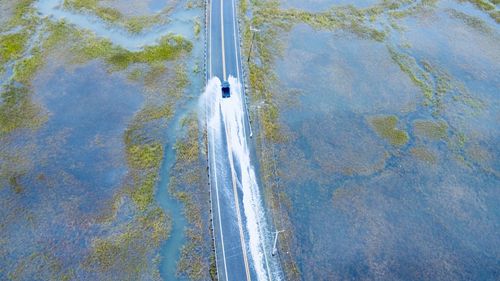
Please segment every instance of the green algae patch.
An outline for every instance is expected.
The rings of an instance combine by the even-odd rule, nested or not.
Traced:
[[[177,158],[181,161],[187,161],[191,162],[198,159],[199,155],[199,149],[198,145],[193,144],[193,142],[185,143],[187,142],[177,142],[174,147],[177,153]]]
[[[414,131],[416,135],[430,139],[435,140],[447,139],[448,133],[448,126],[446,122],[442,121],[438,121],[436,122],[428,120],[417,120],[413,122]]]
[[[174,110],[172,104],[165,104],[163,105],[149,105],[147,106],[140,112],[138,114],[141,119],[146,122],[165,118],[166,119],[170,119],[173,115]]]
[[[239,3],[239,11],[241,17],[245,16],[248,10],[248,0],[240,0]]]
[[[389,15],[396,19],[400,19],[409,16],[414,15],[425,10],[425,9],[430,7],[434,7],[438,0],[423,0],[419,1],[411,0],[401,0],[397,1],[385,1],[378,7],[384,7],[389,10]]]
[[[418,87],[422,91],[424,99],[423,105],[431,107],[433,111],[433,115],[437,116],[446,105],[444,99],[446,95],[450,95],[455,102],[459,102],[467,106],[475,112],[479,111],[483,105],[482,101],[476,97],[470,94],[464,83],[451,76],[448,72],[426,60],[422,60],[418,61],[413,57],[406,53],[402,52],[391,46],[387,46],[388,50],[393,61],[400,67],[401,71],[408,75],[414,85]]]
[[[51,50],[59,44],[65,41],[69,38],[74,39],[77,41],[83,37],[83,32],[72,25],[63,20],[63,21],[54,22],[50,21],[46,21],[46,29],[49,34],[43,43],[43,47],[47,50]]]
[[[278,117],[279,119],[279,113],[278,108],[275,104],[271,104],[266,106],[266,108],[260,112],[261,124],[264,133],[267,139],[272,141],[277,142],[283,141],[283,136],[280,132],[280,127]]]
[[[148,252],[160,246],[161,242],[168,238],[171,228],[171,219],[165,214],[161,208],[157,207],[138,216],[132,224],[126,225],[120,233],[115,234],[102,238],[96,238],[92,244],[92,249],[84,264],[88,268],[95,271],[103,272],[107,272],[111,271],[125,278],[120,280],[138,280],[150,261],[148,259]]]
[[[411,154],[415,156],[417,158],[422,161],[430,164],[434,164],[437,163],[437,158],[435,154],[430,151],[426,148],[422,146],[417,146],[419,147],[415,147],[410,150]]]
[[[500,23],[500,11],[496,9],[496,6],[500,4],[498,0],[492,0],[494,1],[486,0],[458,0],[461,2],[470,2],[481,10],[485,12],[493,19],[498,23]]]
[[[116,70],[121,70],[125,69],[130,65],[136,63],[143,63],[152,64],[168,60],[173,60],[179,58],[181,54],[190,52],[192,49],[192,43],[181,36],[175,35],[167,35],[161,39],[158,45],[152,46],[147,46],[141,51],[131,51],[115,46],[109,41],[102,39],[89,40],[85,45],[78,50],[78,46],[76,51],[82,51],[79,60],[86,61],[92,59],[102,58]]]
[[[3,67],[4,64],[9,61],[19,59],[22,55],[24,51],[29,35],[27,32],[20,32],[18,33],[8,34],[4,35],[0,35],[0,67]]]
[[[159,143],[154,143],[150,144],[131,144],[127,145],[127,158],[130,167],[136,170],[136,174],[134,176],[134,184],[135,188],[131,191],[131,197],[135,204],[139,210],[144,210],[154,202],[154,189],[158,178],[157,171],[163,158],[163,146]],[[139,176],[139,172],[144,175]]]
[[[154,173],[150,172],[144,177],[146,178],[136,179],[134,188],[130,194],[133,201],[138,209],[142,211],[148,208],[154,201],[154,190],[156,182],[158,178]]]
[[[73,9],[86,11],[95,12],[97,16],[105,20],[110,21],[116,21],[122,18],[122,14],[118,11],[112,8],[99,6],[99,0],[64,0],[63,6],[68,9]]]
[[[37,48],[32,51],[32,55],[19,61],[19,62],[15,64],[14,69],[14,80],[22,83],[26,85],[29,85],[37,70],[42,66],[44,62],[43,57],[43,53]]]
[[[396,62],[402,71],[408,75],[411,80],[416,86],[420,88],[424,95],[427,100],[431,100],[434,92],[432,86],[431,76],[426,72],[419,67],[416,60],[412,57],[403,53],[397,52],[395,48],[389,47],[388,49],[392,59]]]
[[[374,18],[378,13],[374,10],[363,10],[357,9],[353,6],[348,6],[334,7],[325,12],[315,13],[294,9],[284,10],[274,6],[270,6],[256,12],[256,18],[253,20],[272,21],[276,24],[285,25],[291,25],[301,23],[307,24],[316,29],[324,29],[333,30],[340,29],[350,31],[362,37],[371,38],[377,41],[384,41],[386,35],[384,31],[376,29],[369,24],[369,18]]]
[[[398,118],[393,115],[388,116],[378,116],[369,118],[369,122],[372,127],[379,136],[389,141],[392,145],[396,146],[400,146],[404,145],[408,142],[409,138],[408,133],[402,130],[396,128],[398,122]]]
[[[1,98],[2,102],[0,105],[0,135],[9,133],[16,129],[21,128],[35,129],[41,126],[47,119],[46,115],[44,114],[41,106],[32,101],[28,88],[22,86],[18,87],[10,84],[5,87],[1,93]]]
[[[133,145],[129,146],[127,152],[129,165],[134,168],[144,169],[157,167],[160,164],[163,153],[163,147],[158,143],[151,143],[153,144],[139,145]]]
[[[48,33],[48,34],[42,41],[36,40],[35,45],[28,53],[26,50],[26,43],[30,36],[34,36],[27,28],[21,33],[15,35],[20,36],[20,42],[23,46],[19,48],[15,56],[10,58],[16,61],[13,66],[13,74],[12,79],[27,86],[29,86],[36,73],[45,63],[45,58],[54,48],[58,43],[67,38],[70,33],[82,35],[64,22],[54,23],[47,21],[47,25],[42,29]]]
[[[124,21],[123,25],[129,32],[134,33],[139,33],[146,29],[155,25],[162,24],[167,22],[167,20],[162,18],[160,15],[156,15],[152,16],[136,16]]]
[[[460,2],[464,2],[466,1],[471,3],[475,5],[479,8],[484,11],[488,11],[495,10],[496,6],[497,5],[488,0],[460,0]]]
[[[151,46],[145,47],[144,51],[140,52],[129,52],[125,54],[128,56],[131,62],[138,63],[138,62],[149,63],[157,62],[167,60],[171,60],[178,57],[182,52],[190,52],[192,49],[192,43],[186,40],[182,36],[174,35],[169,35],[161,39],[159,45],[155,46]]]
[[[99,38],[92,34],[84,31],[79,30],[63,21],[56,23],[49,23],[48,28],[50,35],[44,43],[44,48],[52,48],[69,36],[73,38],[78,44],[71,44],[71,50],[74,55],[74,63],[83,63],[95,59],[102,59],[111,66],[111,70],[118,71],[126,69],[132,64],[143,63],[153,67],[160,65],[160,63],[167,61],[175,60],[181,57],[181,55],[191,52],[193,46],[190,41],[179,35],[169,34],[159,39],[157,45],[147,46],[141,50],[131,51],[115,45],[110,40]],[[140,78],[138,74],[136,78]]]
[[[194,23],[194,33],[196,37],[197,38],[198,38],[202,28],[200,19],[199,18],[195,18]]]
[[[447,10],[451,17],[461,21],[467,25],[468,26],[481,32],[488,33],[490,34],[493,33],[493,29],[489,26],[482,20],[476,17],[468,15],[460,11],[458,11],[454,9],[449,9],[451,10]]]
[[[17,3],[14,9],[13,13],[11,17],[5,26],[0,27],[0,30],[7,30],[14,27],[21,25],[25,25],[29,24],[32,19],[34,9],[31,5],[36,1],[34,0],[16,0]]]

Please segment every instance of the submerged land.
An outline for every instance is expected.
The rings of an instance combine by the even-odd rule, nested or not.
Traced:
[[[197,134],[198,126],[192,109],[202,80],[200,72],[201,58],[200,18],[204,11],[201,2],[191,1],[137,4],[132,15],[119,11],[131,8],[123,1],[60,1],[54,11],[62,11],[63,16],[39,14],[41,10],[51,11],[53,1],[2,1],[1,65],[2,101],[0,115],[2,204],[0,280],[160,280],[169,275],[198,280],[208,280],[211,252],[207,219],[202,215],[201,208],[207,209],[208,193],[195,193],[207,184],[200,180],[203,173],[201,162],[197,162],[204,154],[198,151],[187,153],[179,144],[187,129],[190,136]],[[178,33],[168,32],[151,45],[147,45],[148,34],[154,34],[157,26],[166,25],[174,14],[182,18]],[[133,42],[144,40],[146,46],[121,45],[117,38],[130,37]],[[101,36],[95,25],[111,29],[111,37]],[[78,21],[74,14],[89,16],[90,23]],[[200,179],[186,177],[188,173],[200,175]],[[191,162],[190,171],[182,171],[187,164]],[[199,139],[188,139],[197,145]],[[185,216],[185,221],[177,220]]]
[[[243,57],[256,155],[269,222],[273,229],[284,230],[278,240],[279,257],[287,280],[497,280],[500,256],[500,149],[499,105],[500,74],[500,2],[493,0],[382,0],[360,1],[238,0]],[[198,112],[198,99],[204,87],[204,1],[185,1],[61,0],[0,0],[0,280],[212,280],[216,278],[209,212],[210,207],[206,173],[206,145],[204,123]]]
[[[497,125],[500,54],[498,47],[498,2],[492,1],[314,1],[242,1],[241,10],[245,24],[244,47],[253,46],[248,65],[253,118],[258,126],[257,147],[267,203],[277,229],[285,229],[280,241],[281,258],[288,280],[430,280],[493,280],[499,275],[497,246],[499,185],[499,129]]]

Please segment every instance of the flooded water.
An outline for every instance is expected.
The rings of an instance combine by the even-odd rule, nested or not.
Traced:
[[[90,244],[93,237],[102,233],[103,229],[97,222],[102,211],[107,209],[114,193],[121,185],[127,170],[122,133],[143,100],[137,88],[131,85],[119,75],[107,75],[100,63],[92,63],[72,70],[58,66],[53,72],[45,73],[36,81],[37,98],[51,117],[38,132],[16,134],[2,145],[2,152],[16,155],[23,165],[14,165],[14,169],[20,169],[20,178],[18,183],[23,190],[2,189],[2,217],[11,219],[2,222],[2,249],[9,249],[9,261],[2,262],[2,268],[12,270],[17,261],[33,262],[35,265],[24,271],[24,277],[15,277],[26,281],[36,273],[41,279],[50,276],[50,269],[37,271],[36,266],[42,266],[46,258],[48,263],[66,270],[77,268],[82,259],[78,249]],[[106,80],[101,80],[101,76],[107,76]],[[94,81],[90,85],[88,79]]]
[[[22,87],[21,82],[11,82],[16,87],[26,90],[26,100],[19,101],[23,110],[33,115],[26,128],[17,128],[8,134],[0,133],[1,216],[0,225],[0,280],[186,280],[178,275],[178,265],[183,247],[187,243],[186,232],[190,226],[186,219],[185,206],[170,194],[168,188],[172,166],[176,159],[173,147],[177,139],[182,118],[196,107],[197,98],[203,86],[199,67],[203,62],[203,38],[194,34],[193,22],[204,14],[201,8],[188,9],[169,1],[144,1],[146,15],[170,7],[170,22],[147,29],[134,36],[122,28],[104,21],[95,16],[61,9],[62,1],[42,0],[35,2],[36,17],[45,18],[49,21],[37,21],[36,33],[28,42],[27,55],[37,48],[49,35],[48,24],[64,21],[77,30],[89,31],[98,38],[108,39],[112,44],[133,51],[140,51],[144,46],[157,44],[159,39],[170,33],[181,35],[193,43],[192,54],[187,49],[180,58],[151,65],[137,62],[121,72],[110,68],[105,59],[81,60],[75,44],[85,45],[88,37],[64,35],[78,42],[61,42],[44,52],[39,71]],[[134,133],[141,138],[132,140],[149,142],[160,145],[163,156],[148,156],[161,162],[158,171],[149,168],[139,171],[131,158],[131,138]],[[140,179],[152,173],[154,183],[151,204],[143,211],[130,189],[140,189]],[[165,115],[143,121],[145,110],[154,106],[171,106]],[[13,65],[9,64],[6,73],[1,74],[1,86],[10,85]],[[2,15],[11,16],[10,8],[14,3],[4,6],[2,0]],[[19,32],[23,27],[15,27],[6,32]],[[185,85],[177,89],[180,79],[186,79]],[[5,100],[3,88],[1,106]],[[117,5],[124,1],[112,1]]]
[[[104,3],[106,6],[117,9],[119,11],[123,14],[129,16],[143,16],[141,15],[150,16],[152,14],[161,12],[165,9],[170,9],[176,6],[179,1],[175,0],[149,0],[137,1],[119,0],[115,0],[110,2]]]
[[[290,249],[304,280],[372,279],[384,280],[496,280],[500,274],[500,138],[498,93],[500,88],[500,27],[490,15],[467,1],[440,0],[402,15],[386,12],[341,29],[315,29],[299,23],[283,36],[284,56],[273,66],[278,78],[274,102],[278,106],[284,142],[275,144],[280,185],[285,187],[279,197],[291,218],[290,228],[283,231],[293,233],[297,247]],[[35,32],[21,56],[27,56],[39,47],[48,23],[63,21],[128,50],[138,51],[170,33],[180,34],[193,43],[193,51],[176,60],[159,65],[133,64],[123,71],[112,70],[104,58],[76,63],[73,42],[62,42],[44,55],[42,66],[28,82],[14,82],[23,115],[12,115],[8,120],[26,125],[0,134],[0,280],[188,280],[185,273],[179,274],[178,262],[192,237],[186,234],[191,226],[184,205],[168,192],[177,158],[173,146],[178,140],[184,117],[195,110],[203,83],[203,38],[195,34],[194,22],[203,18],[203,8],[187,9],[187,1],[106,1],[128,17],[160,13],[168,9],[169,23],[154,25],[135,34],[94,15],[61,9],[62,0],[39,0],[34,2]],[[257,168],[250,159],[252,148],[245,137],[241,101],[234,98],[223,104],[221,115],[231,131],[232,167],[239,171],[246,240],[259,280],[278,280],[282,278],[278,261],[269,256],[274,230],[263,206]],[[133,174],[126,141],[130,130],[139,135],[141,141],[152,141],[163,149],[150,209],[139,212],[130,190],[144,174]],[[353,5],[353,9],[366,8],[385,1],[281,0],[281,7],[320,12],[335,6]],[[135,119],[145,107],[171,101],[172,114],[136,127]],[[383,31],[385,37],[377,41],[354,33],[357,24]],[[14,14],[16,1],[1,0],[0,22],[4,26]],[[15,62],[8,62],[0,78],[2,87],[10,85]],[[173,94],[172,88],[182,77],[173,74],[184,67],[189,85]],[[21,32],[20,26],[0,28],[1,35]],[[4,87],[0,106],[11,103]],[[233,90],[239,82],[231,80]]]
[[[203,42],[202,38],[196,39],[193,35],[188,38],[194,41],[193,55],[188,58],[186,63],[189,65],[191,71],[188,75],[190,83],[183,93],[186,96],[184,101],[179,102],[177,114],[170,121],[172,125],[164,133],[167,140],[167,144],[165,148],[164,162],[162,164],[156,197],[159,203],[172,217],[172,229],[169,237],[160,250],[161,255],[160,270],[160,275],[163,280],[189,280],[185,277],[179,276],[178,271],[178,262],[181,256],[182,247],[186,245],[186,231],[189,226],[185,216],[185,205],[171,195],[169,189],[170,178],[176,176],[171,170],[176,158],[174,151],[174,145],[178,140],[182,119],[196,111],[198,104],[198,98],[202,93],[204,78],[197,71],[193,71],[198,64],[201,64],[203,57]],[[198,9],[194,11],[199,14],[202,9]]]
[[[182,35],[188,38],[194,38],[193,21],[194,17],[200,14],[199,9],[186,9],[180,5],[179,10],[173,13],[170,18],[171,20],[170,24],[165,24],[157,26],[153,26],[151,29],[135,35],[130,34],[128,31],[121,27],[113,26],[103,21],[96,16],[88,14],[82,14],[67,10],[61,9],[62,0],[40,0],[35,3],[35,6],[42,16],[48,17],[54,20],[64,20],[81,28],[89,30],[98,36],[106,38],[115,44],[130,50],[138,50],[145,46],[153,45],[157,44],[159,39],[164,36],[171,33]]]
[[[395,21],[402,29],[390,30],[387,39],[381,42],[361,38],[347,31],[330,32],[313,29],[303,24],[296,25],[284,39],[285,53],[276,65],[280,89],[276,97],[280,110],[280,122],[290,141],[279,145],[278,161],[280,178],[291,202],[289,214],[300,246],[295,252],[303,278],[309,280],[375,279],[386,280],[494,280],[499,276],[500,184],[500,130],[499,126],[500,52],[498,46],[500,28],[490,17],[469,4],[458,4],[452,1],[438,1],[438,5]],[[395,59],[394,52],[400,52],[417,63],[420,75],[430,75],[433,81],[445,89],[443,95],[427,98]],[[312,1],[302,2],[287,1],[283,6],[311,8]],[[380,129],[376,123],[393,119],[395,124]],[[318,1],[326,8],[338,1]],[[479,19],[474,21],[463,14]]]
[[[280,1],[283,8],[293,8],[307,11],[318,12],[326,10],[331,7],[335,5],[339,6],[346,5],[351,5],[362,8],[368,7],[376,3],[381,2],[380,0],[320,0],[305,0],[307,1],[301,0],[286,0],[284,1]]]

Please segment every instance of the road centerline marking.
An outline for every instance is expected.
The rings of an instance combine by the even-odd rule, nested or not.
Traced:
[[[224,12],[224,8],[223,6],[224,0],[220,0],[220,7],[221,29],[222,51],[222,57],[223,75],[223,79],[221,80],[225,81],[226,79],[226,72],[225,53],[225,44],[224,37],[225,39],[224,28],[224,18],[223,14]]]
[[[224,268],[226,281],[230,281],[228,279],[228,274],[226,260],[224,241],[223,234],[221,216],[219,198],[219,193],[217,179],[217,167],[216,165],[214,152],[215,148],[214,146],[215,140],[213,134],[212,135],[212,146],[213,148],[211,152],[213,154],[212,157],[214,176],[214,181],[216,189],[216,194],[218,213],[218,219],[219,227],[221,238],[222,251]]]
[[[209,50],[208,54],[209,58],[209,79],[213,78],[212,77],[212,1],[210,1],[209,10],[209,14],[208,12],[209,18],[209,26],[207,27],[209,30],[209,39],[208,37],[209,43]]]
[[[228,122],[224,122],[225,127],[227,144],[228,148],[228,156],[230,164],[232,184],[235,201],[235,205],[238,225],[241,245],[247,280],[250,281],[251,279],[248,262],[247,252],[242,223],[241,214],[239,203],[239,199],[236,181],[236,174],[234,166],[231,143],[229,138],[230,136],[230,129],[228,125]]]
[[[236,35],[236,15],[237,17],[235,10],[235,2],[236,1],[232,0],[232,4],[233,22],[233,33],[234,41],[235,53],[235,57],[237,69],[237,77],[241,84],[240,71],[240,69],[238,51],[239,50],[237,44],[238,39],[239,39]]]

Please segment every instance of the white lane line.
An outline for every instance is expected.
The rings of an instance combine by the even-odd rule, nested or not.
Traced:
[[[236,181],[236,176],[233,159],[231,142],[230,138],[231,134],[230,133],[229,122],[225,121],[226,137],[228,149],[228,156],[231,169],[231,174],[233,190],[235,201],[235,205],[239,230],[241,244],[246,275],[247,280],[250,281],[251,279],[249,267],[248,263],[247,250],[244,235],[239,202],[237,186]]]
[[[237,73],[238,81],[241,81],[240,76],[240,71],[239,60],[237,42],[237,37],[238,39],[236,32],[236,15],[237,15],[235,11],[235,2],[236,1],[232,0],[232,4],[233,22],[233,34],[234,40],[235,54],[235,58],[237,66]]]
[[[212,165],[214,173],[214,180],[216,191],[217,206],[218,212],[218,220],[221,238],[222,251],[223,257],[223,261],[226,281],[228,281],[228,274],[226,262],[225,250],[223,232],[222,227],[221,214],[219,200],[219,195],[217,173],[217,167],[215,162],[214,147],[213,148],[211,152],[212,154],[212,159],[213,165]],[[215,139],[213,133],[211,137],[212,139],[212,146],[216,145],[215,144]]]
[[[210,1],[209,10],[209,22],[210,20],[209,29],[209,68],[209,72],[210,76],[209,79],[213,78],[212,77],[212,5],[213,1],[212,0],[208,0]]]
[[[242,91],[245,92],[244,83],[240,76],[241,52],[241,48],[239,48],[239,44],[240,37],[236,35],[237,26],[236,21],[237,17],[238,13],[237,15],[235,0],[232,0],[233,12],[233,29],[235,48],[235,53],[237,68],[237,76],[238,80],[242,86]],[[241,98],[243,104],[244,102],[244,108],[246,108],[246,115],[249,127],[250,133],[250,138],[252,138],[253,134],[252,130],[251,125],[248,107],[248,103],[246,103],[246,95]],[[246,127],[242,128],[245,130],[245,136],[246,134]]]
[[[221,17],[221,29],[222,47],[222,56],[223,74],[223,81],[227,80],[226,79],[226,73],[225,54],[225,47],[224,36],[225,38],[224,31],[224,18],[223,13],[224,11],[223,6],[224,0],[220,0],[221,5],[220,6],[221,13],[220,19]]]

